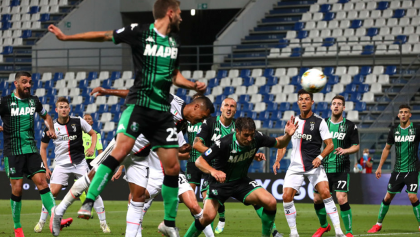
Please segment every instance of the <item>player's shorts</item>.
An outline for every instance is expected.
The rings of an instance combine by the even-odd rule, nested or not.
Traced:
[[[125,166],[126,172],[124,178],[127,182],[136,184],[138,186],[146,188],[148,184],[149,174],[149,170],[147,157],[137,157],[133,155],[130,155],[124,160],[123,165]]]
[[[209,180],[209,175],[207,174],[203,174],[203,182],[201,186],[200,192],[202,193],[208,191],[209,183],[208,178]]]
[[[78,164],[76,164],[56,165],[52,173],[50,181],[51,184],[59,184],[63,186],[68,186],[68,181],[71,174],[74,174],[75,178],[77,179],[83,176],[90,171],[90,170],[87,164],[86,160],[82,160],[82,162]]]
[[[333,191],[338,192],[349,192],[350,174],[345,172],[341,172],[339,173],[327,173],[327,176],[329,184],[329,189],[332,194]],[[318,193],[316,189],[314,188],[314,192]]]
[[[122,114],[117,129],[117,133],[122,133],[134,139],[136,139],[142,133],[150,143],[152,151],[158,148],[179,148],[177,133],[173,119],[173,115],[169,112],[159,111],[136,105],[130,103]]]
[[[89,168],[89,170],[92,170],[93,168],[93,166],[89,163],[95,159],[86,159],[86,162]]]
[[[406,191],[407,193],[411,193],[416,194],[418,190],[419,180],[419,172],[392,172],[391,175],[388,185],[387,190],[387,192],[393,194],[400,193],[405,185],[406,187],[407,185]]]
[[[186,168],[186,173],[185,171],[186,177],[189,183],[194,183],[192,184],[200,185],[201,181],[201,176],[202,178],[203,173],[200,169],[196,167],[195,162],[188,162]]]
[[[4,156],[4,166],[6,174],[9,179],[23,179],[23,175],[26,174],[29,179],[37,173],[45,173],[46,170],[40,154],[36,153],[28,153],[30,154],[16,155]]]
[[[245,202],[246,197],[255,190],[262,187],[255,181],[249,178],[244,178],[242,179],[226,183],[219,183],[214,181],[209,184],[207,195],[206,199],[210,199],[217,200],[222,206],[228,198],[232,197],[245,204],[246,205],[250,205]]]
[[[312,169],[312,170],[304,172],[303,171],[299,171],[287,170],[284,180],[283,188],[292,188],[298,191],[302,185],[305,176],[309,179],[310,183],[315,187],[319,182],[326,181],[328,182],[328,179],[323,167],[321,165],[320,167]]]
[[[150,179],[147,185],[147,190],[151,197],[144,202],[148,202],[150,199],[154,199],[161,191],[163,182],[163,179],[162,178],[162,182],[158,182],[158,180],[152,179]],[[179,176],[178,183],[179,187],[178,196],[179,196],[188,191],[193,191],[184,174],[180,173]]]

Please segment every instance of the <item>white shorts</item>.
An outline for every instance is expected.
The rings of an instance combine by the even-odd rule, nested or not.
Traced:
[[[150,199],[154,199],[161,191],[162,187],[162,182],[158,183],[157,184],[156,180],[149,180],[149,182],[146,188],[150,195],[150,196],[151,197],[144,202],[148,202]],[[178,196],[179,196],[188,191],[193,191],[184,174],[179,174],[178,184],[179,186]]]
[[[132,155],[128,155],[122,164],[125,166],[126,173],[124,177],[125,180],[130,183],[133,183],[141,187],[142,187],[146,188],[148,184],[149,174],[149,169],[148,164],[147,157],[139,157]]]
[[[304,180],[304,176],[306,176],[309,180],[311,184],[315,187],[319,182],[326,181],[328,182],[328,179],[323,167],[321,165],[320,167],[312,169],[312,170],[304,172],[300,171],[287,170],[284,180],[283,188],[287,188],[286,187],[295,189],[295,190],[299,191],[300,187],[301,187]]]
[[[74,164],[59,165],[55,166],[54,171],[53,169],[52,175],[50,180],[50,184],[59,184],[63,186],[68,186],[68,181],[70,174],[74,174],[77,179],[83,176],[90,171],[87,163],[85,159],[82,162],[76,165]]]

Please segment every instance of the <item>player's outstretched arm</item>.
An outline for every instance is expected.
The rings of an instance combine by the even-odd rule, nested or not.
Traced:
[[[47,130],[46,135],[52,139],[56,139],[56,134],[55,134],[53,122],[51,117],[47,112],[44,116],[40,115],[40,116],[44,121],[45,124],[48,129],[48,132]]]
[[[359,143],[358,145],[354,145],[346,149],[344,149],[340,147],[336,148],[334,154],[340,155],[351,154],[358,152],[360,148],[360,147]]]
[[[277,170],[281,169],[280,168],[280,162],[284,156],[286,152],[286,148],[281,148],[283,149],[278,149],[277,152],[276,156],[276,160],[273,166],[273,171],[275,175],[277,174]]]
[[[109,95],[116,96],[122,98],[126,98],[129,92],[129,90],[115,89],[105,89],[101,87],[96,87],[91,91],[90,95],[95,97]]]
[[[276,138],[277,142],[275,146],[275,148],[280,149],[287,147],[293,135],[298,127],[298,123],[296,122],[295,124],[295,120],[294,116],[291,116],[291,118],[287,123],[285,127],[285,134],[282,136]]]
[[[207,174],[211,174],[218,182],[223,183],[224,183],[226,178],[226,174],[224,172],[217,170],[210,166],[206,160],[201,156],[196,160],[195,164],[201,171]]]
[[[46,152],[48,145],[48,143],[42,142],[41,143],[40,150],[40,154],[44,165],[46,170],[46,178],[49,179],[50,179],[51,175],[51,171],[49,169],[47,161],[47,150]]]
[[[379,179],[381,176],[381,171],[382,167],[386,160],[390,152],[390,150],[392,146],[393,145],[387,144],[386,145],[383,150],[381,157],[380,163],[375,173],[376,174],[376,178]]]
[[[203,141],[198,137],[197,136],[194,140],[193,147],[193,149],[197,150],[198,152],[203,153],[208,149],[208,147],[204,145]]]
[[[173,73],[174,74],[173,79],[173,84],[179,87],[191,90],[194,90],[200,93],[204,93],[205,92],[207,87],[205,83],[199,82],[192,82],[186,79],[177,68]]]
[[[60,41],[82,41],[97,42],[112,41],[113,33],[113,31],[97,31],[87,32],[71,35],[66,35],[57,27],[51,24],[48,27],[49,32],[53,33]]]

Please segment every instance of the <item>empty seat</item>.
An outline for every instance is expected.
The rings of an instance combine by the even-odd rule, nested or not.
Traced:
[[[366,19],[370,17],[370,11],[368,10],[363,10],[358,13],[358,17],[356,18],[361,19]]]
[[[115,130],[115,123],[113,122],[107,122],[104,124],[104,128],[103,126],[102,131],[106,132],[110,132]]]
[[[402,46],[402,53],[404,54],[408,54],[415,53],[414,51],[413,53],[412,46],[411,44],[405,44],[403,45]]]
[[[97,110],[97,105],[95,104],[88,104],[85,112],[91,114],[91,113],[95,113]]]
[[[382,18],[389,18],[393,16],[393,10],[387,9],[388,10],[384,10],[382,13]]]
[[[303,14],[301,20],[303,22],[311,21],[312,19],[312,14],[309,12],[307,12]]]
[[[410,19],[408,18],[402,18],[400,19],[399,20],[398,25],[404,27],[410,25]]]
[[[405,28],[404,26],[403,34],[405,35],[409,35],[414,34],[415,30],[413,26],[406,26]]]
[[[392,27],[397,25],[398,23],[398,19],[394,18],[390,18],[392,19],[388,19],[387,22],[387,26]]]
[[[407,17],[414,17],[418,16],[417,9],[407,9],[407,11],[405,15]],[[399,19],[403,19],[405,18],[401,18]]]
[[[333,21],[329,21],[328,24],[328,29],[334,29],[339,27],[339,21],[337,20],[331,20]]]
[[[401,35],[402,33],[402,27],[400,26],[394,26],[393,28],[392,26],[391,33],[393,35]]]
[[[354,9],[354,6],[353,2],[347,2],[349,3],[345,3],[343,9],[345,11],[350,11]]]
[[[375,10],[371,11],[370,15],[371,19],[377,19],[381,17],[382,13],[380,10]]]
[[[395,1],[395,0],[394,1],[390,1],[389,9],[397,9],[401,7],[401,4],[399,0]]]
[[[286,121],[290,120],[291,116],[295,116],[295,112],[293,111],[285,111],[283,114],[281,121],[282,120]]]
[[[367,84],[373,84],[377,82],[377,75],[372,74],[368,74],[370,75],[367,75],[364,83]]]
[[[70,104],[73,105],[79,105],[83,104],[83,96],[79,96],[80,95],[76,96],[73,96]]]
[[[377,45],[376,47],[375,54],[379,54],[383,55],[381,54],[386,54],[387,50],[387,45]]]
[[[359,121],[359,112],[354,110],[352,111],[348,111],[346,117],[348,120],[355,121]]]
[[[351,20],[359,18],[358,17],[358,12],[356,11],[351,11],[347,13],[347,19]]]
[[[378,83],[375,83],[371,85],[370,90],[371,93],[382,93],[382,84]]]
[[[383,84],[389,84],[389,75],[379,75],[378,79],[378,83]]]
[[[387,54],[400,54],[400,50],[399,45],[393,44],[391,45],[389,45],[388,48]]]
[[[366,92],[368,93],[364,93],[362,99],[363,102],[368,102],[366,103],[373,102],[374,102],[374,93],[370,92]]]
[[[288,39],[292,39],[296,38],[296,31],[287,31],[286,36],[285,38]]]
[[[379,75],[379,74],[383,74],[384,72],[384,67],[382,66],[375,66],[373,69],[372,74]]]
[[[314,13],[312,17],[313,22],[314,21],[318,21],[322,20],[323,16],[323,14],[321,13]]]
[[[408,9],[412,7],[413,6],[413,2],[410,0],[404,0],[406,1],[402,1],[402,3],[401,8],[404,9]]]
[[[346,19],[347,13],[343,11],[338,11],[340,12],[336,12],[336,18],[334,19],[338,20],[342,20]]]
[[[390,28],[388,27],[381,27],[379,31],[379,35],[382,36],[389,35],[390,33]]]
[[[368,1],[370,2],[367,2],[365,9],[368,10],[370,10],[371,11],[376,9],[377,7],[377,3],[373,1]]]

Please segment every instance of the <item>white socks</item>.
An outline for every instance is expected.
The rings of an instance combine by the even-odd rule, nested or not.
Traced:
[[[143,210],[144,202],[135,202],[131,200],[130,205],[127,212],[126,221],[126,233],[125,237],[136,237],[139,230],[141,233],[141,228],[140,224],[143,214]]]
[[[45,222],[47,218],[49,213],[48,214],[48,210],[43,206],[45,205],[42,205],[41,218],[40,216],[39,222]]]
[[[203,231],[203,233],[204,233],[206,237],[214,237],[214,234],[210,224],[208,225],[207,225]],[[203,214],[203,210],[201,210],[201,212],[195,215],[194,216],[195,219],[199,219]]]
[[[291,202],[283,202],[283,205],[286,218],[287,221],[292,234],[298,234],[296,224],[296,209],[293,201]]]
[[[56,208],[56,214],[59,215],[64,215],[65,212],[70,205],[89,187],[90,183],[90,181],[86,173],[84,176],[80,178],[76,181],[60,203]]]
[[[340,226],[340,219],[338,213],[337,208],[332,197],[325,199],[322,201],[324,202],[326,211],[332,222],[333,223],[336,234],[343,234],[343,233]]]
[[[100,221],[106,221],[106,217],[105,212],[103,201],[101,197],[102,196],[98,196],[95,201],[94,204],[94,208],[97,213],[98,217]]]

